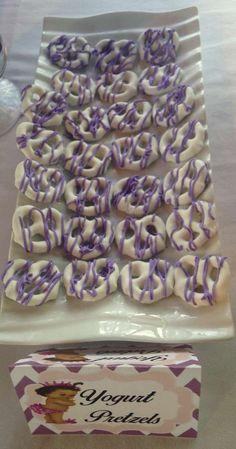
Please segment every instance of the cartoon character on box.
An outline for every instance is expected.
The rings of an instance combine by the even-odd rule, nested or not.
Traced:
[[[42,387],[36,389],[36,393],[46,398],[45,404],[37,403],[32,404],[30,408],[35,413],[40,415],[44,415],[44,420],[48,423],[59,424],[72,423],[72,424],[77,422],[73,419],[64,419],[64,415],[70,407],[75,405],[75,398],[76,394],[80,391],[79,385],[82,385],[81,381],[76,383],[64,382],[54,382],[52,383],[48,383],[42,384]]]

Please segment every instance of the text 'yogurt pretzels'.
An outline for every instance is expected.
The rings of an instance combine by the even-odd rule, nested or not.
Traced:
[[[92,78],[84,74],[75,74],[68,70],[64,69],[56,72],[53,76],[51,81],[54,89],[65,97],[68,104],[73,107],[76,106],[80,107],[93,101],[95,95],[96,87],[95,83]]]
[[[26,86],[22,91],[22,111],[25,116],[35,124],[42,127],[56,127],[61,125],[67,105],[66,106],[66,101],[63,95],[57,92],[53,91],[47,91],[42,87],[35,84]]]
[[[135,72],[130,71],[126,71],[118,74],[114,74],[111,72],[107,72],[100,77],[97,82],[97,92],[100,99],[104,102],[113,103],[127,101],[136,95],[137,91],[138,78]]]
[[[178,34],[174,29],[168,28],[158,28],[154,29],[151,28],[144,31],[139,37],[138,42],[139,54],[141,61],[144,61],[149,64],[154,65],[164,65],[168,63],[176,60],[176,56],[179,46],[179,38]]]
[[[79,259],[90,260],[98,257],[104,254],[111,247],[114,237],[114,232],[112,224],[109,220],[100,217],[90,220],[83,217],[74,217],[67,224],[64,236],[64,246],[67,252]]]
[[[174,126],[178,124],[187,116],[192,112],[195,101],[195,95],[193,90],[190,86],[182,85],[184,84],[178,86],[172,91],[158,98],[155,102],[153,106],[153,113],[152,111],[153,122],[156,126],[169,127]]]
[[[164,66],[151,66],[144,69],[140,76],[139,81],[139,91],[143,94],[153,96],[160,96],[174,89],[180,82],[183,76],[183,71],[177,64],[171,63]]]
[[[75,297],[81,301],[90,302],[101,300],[113,292],[117,289],[117,282],[119,274],[118,266],[110,259],[103,258],[88,262],[77,260],[73,260],[70,264],[66,266],[64,273],[64,283],[67,295],[70,297]]]
[[[166,228],[172,247],[179,251],[185,250],[188,251],[195,251],[200,248],[217,233],[217,227],[215,213],[215,205],[204,201],[195,201],[190,206],[185,209],[180,208],[173,211],[168,218],[166,224]]]
[[[110,148],[105,145],[101,144],[88,145],[82,140],[77,141],[73,141],[66,147],[64,161],[64,165],[65,169],[71,173],[76,176],[81,176],[91,178],[98,176],[104,175],[107,171],[111,162],[112,156]]]
[[[22,259],[9,260],[3,274],[2,278],[5,294],[9,299],[13,300],[22,305],[27,306],[38,306],[42,305],[48,301],[56,299],[57,297],[60,284],[61,275],[59,270],[55,264],[51,261],[46,260],[42,260],[34,262]]]
[[[141,259],[145,260],[156,256],[165,249],[165,242],[166,236],[165,225],[162,219],[156,215],[147,215],[139,220],[132,217],[126,217],[123,221],[119,222],[116,228],[115,237],[116,243],[120,253],[134,259]]]
[[[83,139],[88,142],[98,141],[108,133],[110,129],[107,113],[104,109],[97,105],[94,105],[89,107],[82,111],[70,111],[66,114],[64,123],[67,131],[75,139]]]
[[[13,229],[14,241],[23,247],[26,252],[41,253],[47,252],[56,247],[60,246],[62,242],[63,218],[62,214],[54,208],[39,209],[29,205],[24,206],[19,206],[16,210],[13,216],[12,227]]]
[[[61,136],[58,132],[42,128],[29,122],[24,122],[17,126],[16,133],[16,143],[18,147],[26,157],[34,160],[44,165],[51,165],[56,164],[59,160],[64,150],[63,142]]]
[[[147,262],[139,261],[130,262],[120,271],[120,283],[122,291],[127,295],[141,303],[152,304],[164,298],[168,297],[173,293],[174,283],[174,269],[168,261],[159,259],[152,259]]]
[[[202,124],[198,121],[192,120],[179,127],[169,129],[163,134],[160,140],[159,150],[163,160],[169,162],[174,162],[179,163],[187,160],[193,157],[201,151],[204,145],[205,137],[205,131]]]
[[[175,207],[180,206],[185,206],[190,204],[198,198],[206,189],[209,185],[211,180],[209,172],[208,164],[201,160],[196,159],[192,159],[184,164],[181,168],[175,168],[166,174],[163,183],[163,194],[164,200],[166,204],[170,204]]]
[[[26,159],[17,165],[15,172],[15,186],[27,197],[34,201],[38,202],[47,203],[52,203],[60,200],[64,192],[65,186],[65,178],[61,170],[52,168],[48,168],[30,159]]]
[[[227,299],[228,295],[228,286],[230,278],[230,269],[225,257],[212,255],[202,258],[192,255],[186,255],[179,260],[176,264],[175,273],[175,282],[174,293],[188,304],[195,307],[208,306],[212,306]]]
[[[162,202],[162,182],[158,177],[147,175],[142,177],[136,176],[121,179],[116,184],[113,190],[113,197],[112,201],[114,206],[119,210],[131,216],[140,217],[148,213],[156,211],[157,208],[161,206]]]
[[[81,36],[73,36],[61,35],[51,40],[47,47],[47,55],[50,61],[54,64],[60,67],[70,69],[82,69],[86,67],[89,63],[90,57],[91,57],[92,49],[85,38]]]
[[[142,100],[136,100],[130,103],[124,102],[119,102],[111,106],[108,111],[108,117],[111,129],[122,132],[137,132],[149,127],[151,125],[152,115],[152,106],[149,102]]]
[[[66,203],[68,208],[74,211],[79,215],[91,216],[95,216],[108,213],[111,208],[111,181],[107,180],[103,177],[99,177],[91,180],[84,178],[81,177],[73,179],[67,183],[65,191],[65,197]]]
[[[114,140],[112,143],[112,152],[114,161],[117,168],[132,170],[138,170],[146,168],[159,158],[158,149],[158,143],[157,138],[153,134],[146,132],[142,132],[135,136],[124,137]]]
[[[109,39],[104,39],[97,43],[95,47],[96,64],[95,65],[98,70],[103,73],[104,72],[110,71],[116,74],[133,68],[136,59],[137,53],[137,46],[134,41],[125,39],[116,41]]]

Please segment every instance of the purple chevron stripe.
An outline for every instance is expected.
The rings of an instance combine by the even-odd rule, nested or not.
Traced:
[[[200,396],[201,387],[201,383],[195,378],[193,378],[189,383],[184,386],[190,389],[199,396]]]
[[[192,416],[197,420],[199,419],[199,409],[195,409],[193,412]]]
[[[42,425],[41,425],[35,429],[32,433],[33,434],[39,434],[43,435],[50,434],[55,434],[57,433],[48,428]]]
[[[36,365],[38,366],[32,365],[32,367],[34,370],[35,371],[38,373],[40,373],[47,370],[48,368],[48,366],[42,365]]]
[[[96,435],[103,434],[114,434],[112,432],[108,431],[100,430],[96,430],[96,429],[92,431],[91,434],[98,434]]]
[[[182,368],[181,366],[181,368],[176,366],[168,366],[169,370],[177,377],[184,371],[185,371],[185,367]]]
[[[24,412],[27,422],[31,421],[31,420],[33,417],[33,415],[30,408],[28,406],[27,410],[26,408]]]
[[[180,437],[193,438],[195,438],[197,437],[197,431],[195,429],[191,428],[189,429],[182,434],[178,436]]]
[[[77,366],[79,365],[75,366],[71,366],[65,365],[64,366],[68,371],[73,373],[77,373],[81,370],[82,366]]]
[[[25,375],[22,379],[15,387],[16,393],[20,400],[21,398],[24,394],[26,386],[36,383],[30,379],[26,376]]]

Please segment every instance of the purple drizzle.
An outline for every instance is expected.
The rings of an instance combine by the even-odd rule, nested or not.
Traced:
[[[110,107],[108,111],[108,116],[111,128],[119,131],[123,131],[127,130],[131,131],[135,131],[137,126],[142,130],[149,125],[146,124],[150,121],[149,120],[152,113],[152,108],[150,104],[150,108],[144,113],[141,119],[138,111],[139,105],[143,103],[148,103],[141,100],[136,100],[131,103],[118,103]],[[113,120],[121,115],[118,126],[113,124]]]
[[[150,86],[156,86],[156,90],[161,91],[167,89],[170,87],[175,87],[178,83],[180,75],[180,67],[176,64],[168,64],[161,68],[158,66],[152,66],[145,70],[143,74],[139,80],[139,91],[143,94],[145,94],[144,87],[143,89],[142,82],[147,79],[148,79]],[[156,82],[161,72],[161,78]]]
[[[46,91],[41,95],[39,99],[29,106],[24,110],[24,114],[30,111],[33,115],[32,122],[38,126],[42,127],[46,125],[48,121],[52,120],[58,114],[62,115],[66,111],[67,105],[64,96],[59,93],[54,91],[50,92]],[[24,93],[26,96],[28,88],[30,90],[32,86],[28,86]]]
[[[142,155],[137,154],[137,147],[140,145],[142,148],[142,138],[145,133],[143,132],[138,135],[139,136],[133,137],[135,136],[126,137],[124,141],[120,144],[119,142],[115,141],[112,142],[112,148],[113,158],[117,167],[122,168],[126,167],[127,164],[131,164],[138,161],[139,163],[140,169],[144,169],[149,166],[150,160],[152,156],[153,144],[153,139],[157,139],[153,134],[149,134],[148,142],[146,144]]]
[[[116,74],[132,68],[136,57],[137,51],[137,47],[135,42],[131,40],[127,40],[126,42],[119,46],[116,41],[112,40],[108,40],[101,49],[96,49],[94,53],[96,57],[96,63],[95,65],[96,69],[102,72],[110,71]]]
[[[88,64],[81,60],[81,56],[86,56],[89,62],[91,55],[91,50],[89,45],[86,41],[80,48],[76,48],[76,44],[78,39],[76,36],[70,37],[65,35],[61,35],[54,39],[50,42],[47,48],[47,55],[49,59],[53,64],[69,69],[71,68],[84,69]]]
[[[143,39],[144,55],[143,59],[148,63],[154,65],[164,65],[172,61],[176,61],[176,49],[174,43],[174,37],[175,29],[163,28],[161,29],[147,29],[144,33]]]
[[[72,155],[64,158],[64,165],[65,169],[76,176],[89,176],[89,170],[93,168],[95,162],[99,164],[96,173],[92,176],[101,176],[105,174],[111,162],[112,156],[110,151],[101,158],[100,153],[101,153],[102,145],[100,144],[91,146],[87,145],[81,140],[74,149]]]
[[[76,213],[79,215],[87,215],[86,208],[94,207],[94,216],[95,216],[110,212],[111,206],[110,202],[111,182],[103,179],[96,178],[90,181],[85,178],[75,178],[74,180],[76,191],[76,199],[70,203],[66,203],[69,207],[71,203],[76,206]],[[95,189],[95,193],[91,193],[91,189]]]
[[[171,141],[166,147],[165,151],[161,156],[164,161],[166,161],[168,156],[169,155],[174,156],[175,160],[176,163],[180,163],[180,161],[181,153],[187,149],[189,141],[195,137],[195,132],[196,126],[198,122],[196,120],[192,120],[188,122],[187,126],[187,130],[183,136],[182,139],[181,144],[176,149],[175,142],[179,129],[180,128],[172,128],[172,134]]]
[[[186,115],[190,114],[193,109],[193,105],[189,105],[185,102],[186,96],[187,86],[182,84],[183,85],[178,85],[175,89],[166,95],[166,100],[164,104],[165,105],[161,104],[161,100],[157,98],[157,107],[153,118],[155,123],[166,121],[168,127],[174,126],[179,123],[178,109],[181,104],[185,107]]]

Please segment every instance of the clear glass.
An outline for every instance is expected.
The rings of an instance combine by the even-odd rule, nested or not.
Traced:
[[[3,42],[2,36],[0,34],[0,136],[4,134],[11,129],[16,122],[19,117],[21,108],[21,104],[20,93],[17,87],[10,81],[4,78],[3,77],[5,71],[7,60],[7,52]]]

